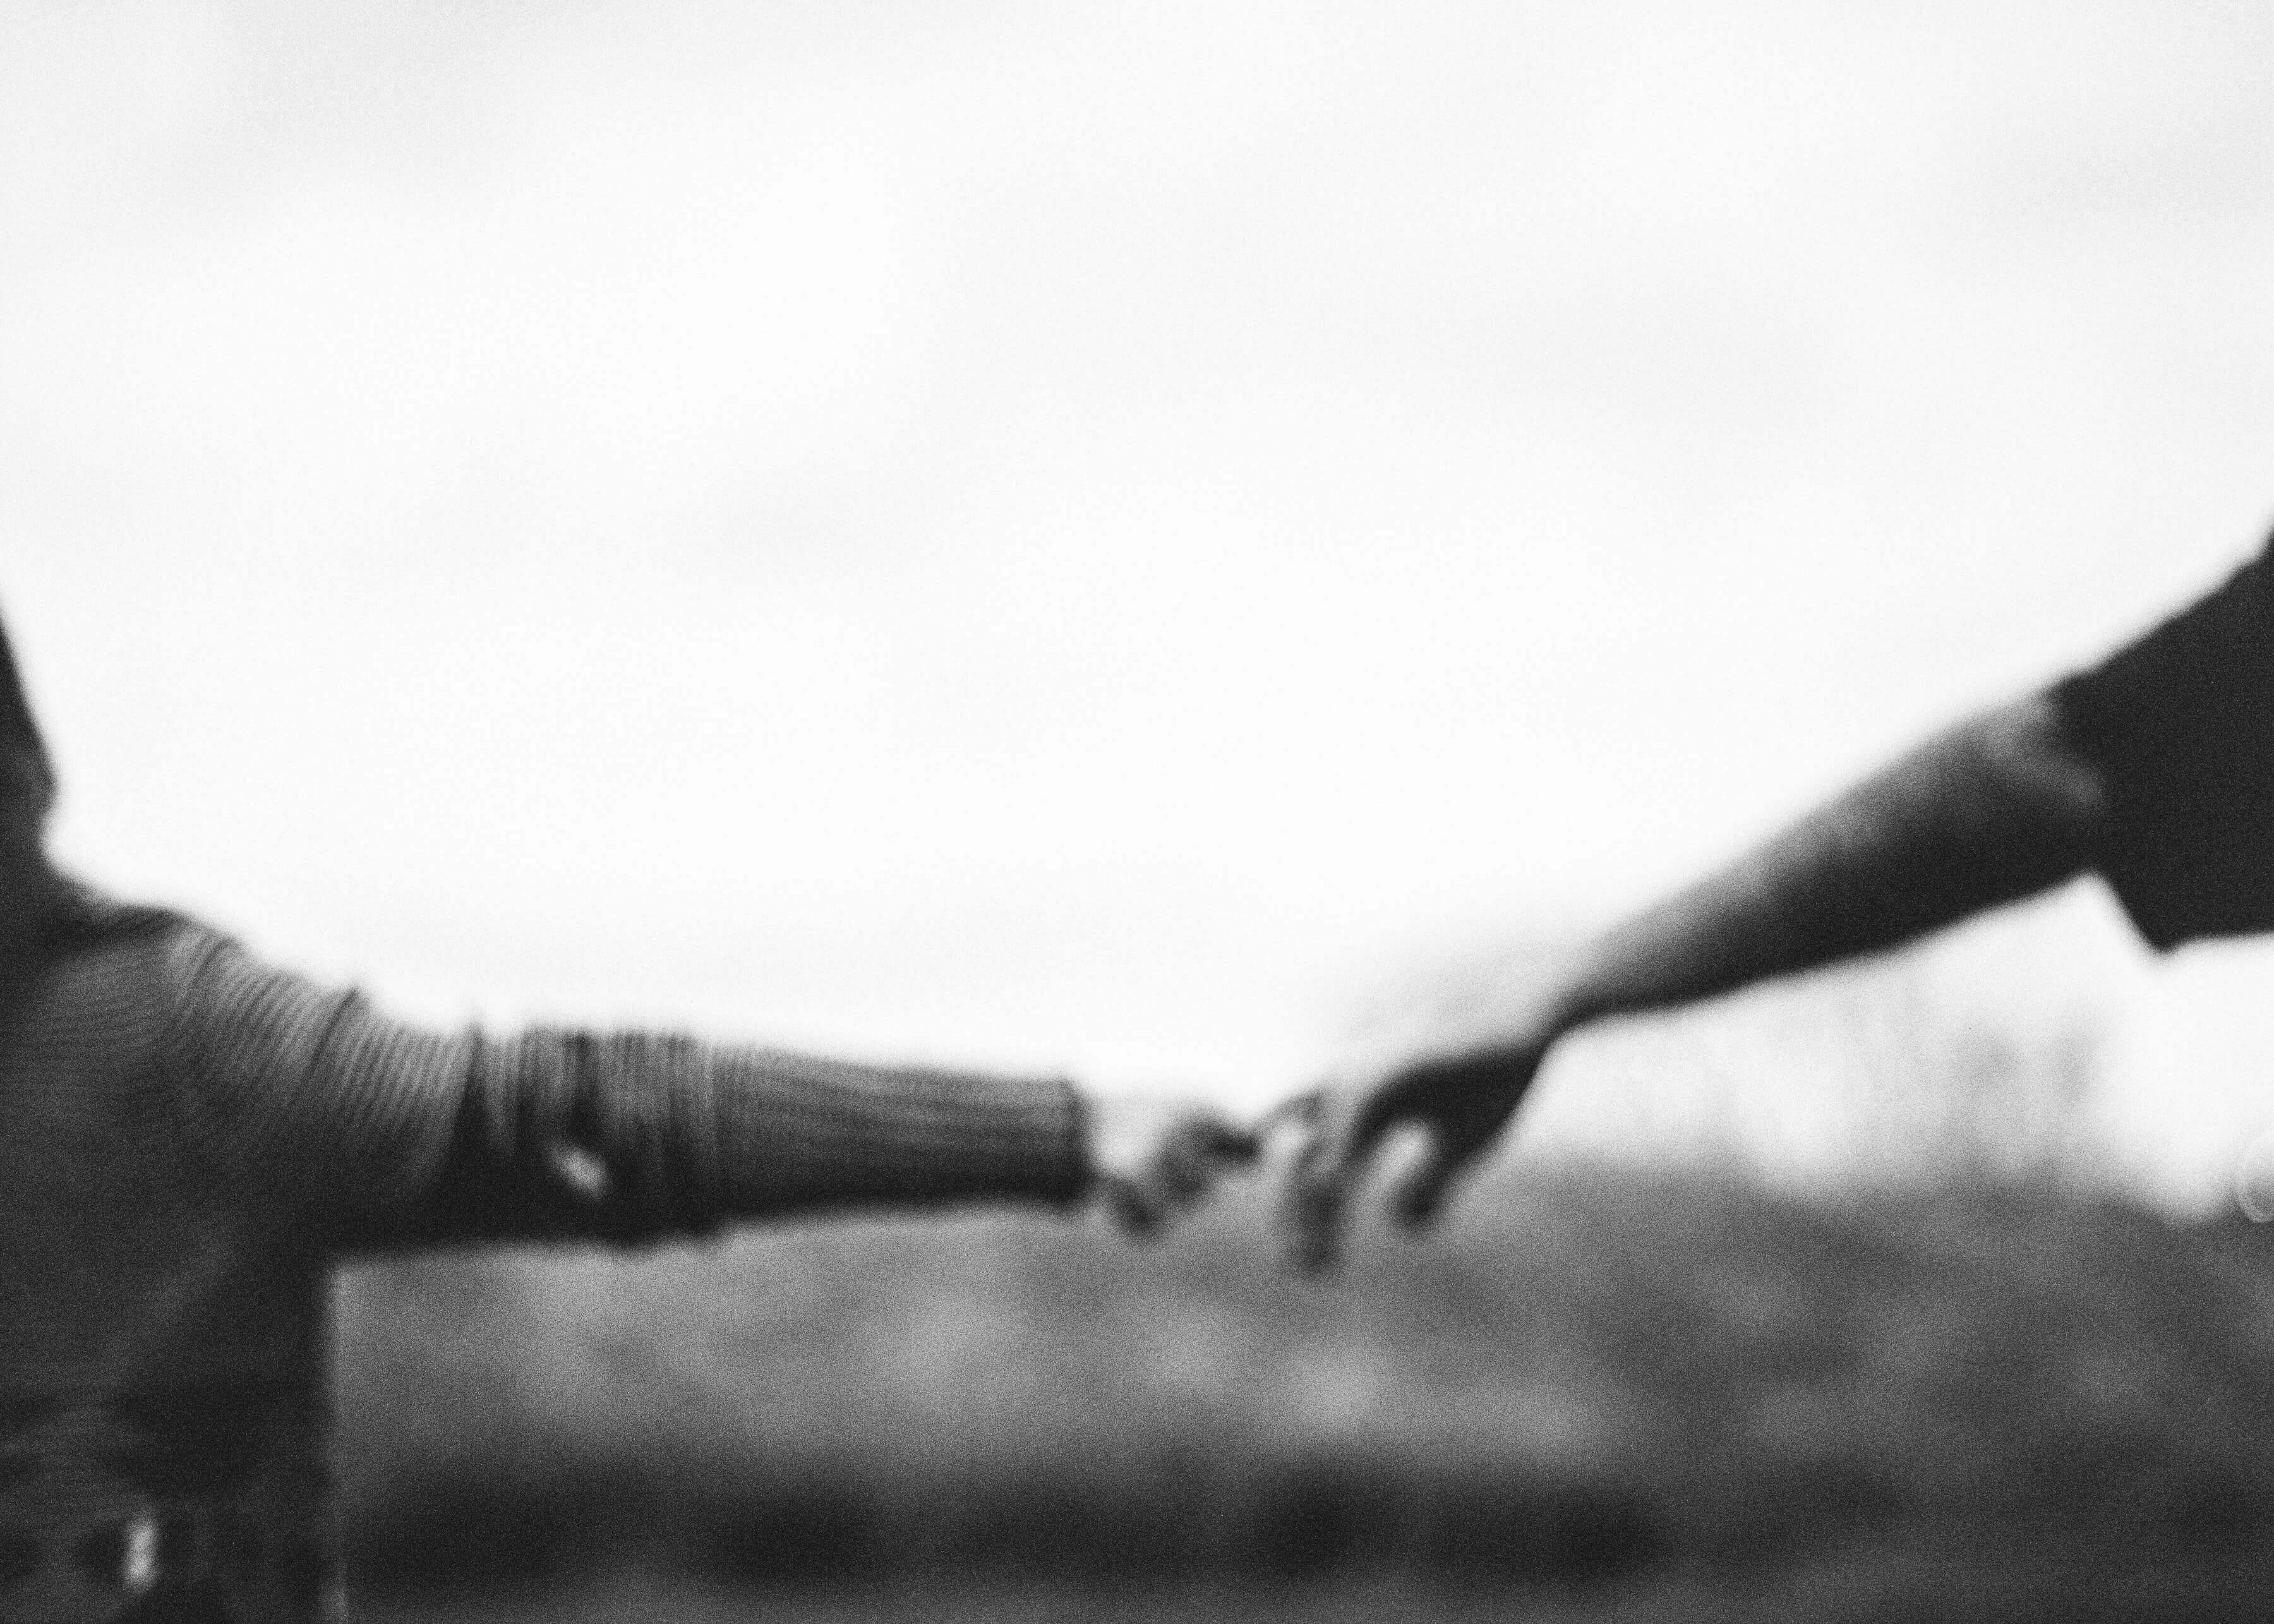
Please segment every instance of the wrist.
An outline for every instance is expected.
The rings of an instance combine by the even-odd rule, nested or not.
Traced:
[[[1570,1030],[1609,1011],[1614,1002],[1604,977],[1596,973],[1597,954],[1591,951],[1571,971],[1542,989],[1524,1027],[1524,1041],[1542,1053]]]

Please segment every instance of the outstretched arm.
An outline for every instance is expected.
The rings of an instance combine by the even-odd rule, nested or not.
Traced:
[[[260,965],[233,943],[184,922],[163,949],[165,1034],[158,1068],[185,1142],[238,1209],[266,1214],[323,1250],[363,1252],[399,1245],[517,1238],[636,1241],[708,1231],[736,1218],[991,1202],[1100,1206],[1140,1233],[1200,1199],[1222,1169],[1253,1154],[1253,1138],[1208,1110],[1086,1096],[1065,1080],[872,1065],[656,1034],[537,1031],[510,1039],[431,1033],[384,1017],[362,999]]]
[[[2052,698],[2040,695],[1989,711],[1924,743],[1726,868],[1608,933],[1575,967],[1555,1014],[1563,1026],[1594,1017],[1647,1010],[1713,996],[1761,980],[1897,946],[1927,932],[2059,883],[2091,866],[2106,822],[2106,797],[2098,771],[2074,744]]]
[[[1554,1042],[1585,1020],[1686,1003],[1776,976],[1885,949],[2095,868],[2107,880],[2146,941],[2161,949],[2199,938],[2274,930],[2274,544],[2218,587],[2105,660],[2041,693],[1986,712],[1921,746],[1736,863],[1608,933],[1525,993],[1490,1026],[1447,1033],[1390,1065],[1309,1097],[1310,1135],[1290,1177],[1285,1209],[1298,1260],[1314,1267],[1331,1260],[1343,1213],[1385,1133],[1407,1124],[1423,1130],[1428,1147],[1393,1204],[1408,1222],[1427,1221],[1453,1181],[1502,1130]]]
[[[2105,832],[2109,803],[2100,771],[2075,740],[2055,698],[2042,694],[1993,710],[1931,740],[1730,866],[1609,931],[1551,973],[1488,1029],[1448,1032],[1385,1071],[1322,1091],[1314,1100],[1310,1135],[1290,1177],[1285,1215],[1299,1262],[1314,1269],[1331,1262],[1344,1212],[1384,1136],[1403,1125],[1422,1129],[1428,1143],[1392,1202],[1404,1222],[1427,1222],[1453,1181],[1501,1132],[1557,1039],[1587,1020],[1690,1003],[1773,977],[1895,946],[1947,924],[2057,884],[2092,865]]]

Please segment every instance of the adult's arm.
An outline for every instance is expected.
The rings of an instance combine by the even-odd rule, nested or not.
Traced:
[[[2105,835],[2107,800],[2100,769],[2079,748],[2051,695],[2036,695],[1986,712],[1927,741],[1724,869],[1608,932],[1576,963],[1547,1013],[1558,1031],[1594,1018],[1690,1002],[1773,977],[1898,946],[1961,919],[2054,886],[2089,868]]]
[[[1502,1131],[1556,1041],[1586,1021],[1702,1000],[1763,980],[1896,946],[1954,921],[2052,886],[2089,867],[2104,833],[2107,802],[2097,768],[2077,748],[2052,698],[2039,695],[1987,712],[1926,742],[1738,861],[1605,933],[1497,1009],[1489,1029],[1442,1032],[1387,1070],[1321,1091],[1311,1108],[1315,1119],[1290,1177],[1284,1214],[1298,1261],[1314,1269],[1331,1263],[1344,1209],[1382,1139],[1402,1125],[1423,1129],[1427,1143],[1393,1199],[1393,1212],[1411,1224],[1433,1217],[1451,1183]]]
[[[1314,1095],[1310,1133],[1289,1178],[1284,1213],[1298,1261],[1314,1268],[1332,1260],[1343,1214],[1382,1138],[1403,1124],[1422,1129],[1427,1147],[1392,1203],[1407,1222],[1427,1222],[1450,1184],[1502,1131],[1555,1041],[1587,1020],[1689,1003],[1770,978],[1879,951],[2096,868],[2106,877],[2147,940],[2164,948],[2198,937],[2274,929],[2274,585],[2263,556],[2210,595],[2094,668],[1969,720],[1921,746],[1732,865],[1605,934],[1503,1008],[1490,1029],[1445,1033],[1396,1063]]]

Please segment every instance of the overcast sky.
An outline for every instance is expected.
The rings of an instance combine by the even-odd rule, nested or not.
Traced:
[[[2274,13],[2201,0],[2067,4],[48,4],[0,3],[0,594],[66,779],[60,846],[104,883],[199,908],[275,957],[363,981],[420,1015],[661,1019],[833,1047],[1171,1079],[1260,1100],[1315,1065],[1372,981],[1442,947],[1569,933],[1730,850],[1942,719],[2086,658],[2238,561],[2273,517]]]

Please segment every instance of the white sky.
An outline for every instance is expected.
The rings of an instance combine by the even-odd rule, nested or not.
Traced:
[[[363,981],[421,1015],[658,1019],[850,1049],[1172,1079],[1258,1101],[1306,1073],[1388,966],[1491,936],[1559,936],[1728,851],[1956,710],[2044,678],[2210,583],[2273,518],[2274,14],[2226,3],[1931,4],[48,4],[0,0],[0,592],[67,781],[60,846],[104,883],[203,910],[276,957]]]

